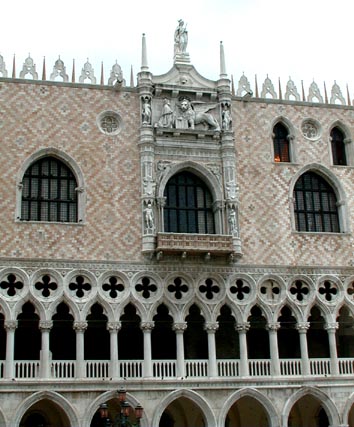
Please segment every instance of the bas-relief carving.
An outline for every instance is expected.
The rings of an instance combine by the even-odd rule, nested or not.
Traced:
[[[174,109],[171,108],[169,100],[165,98],[159,121],[155,125],[155,127],[161,127],[181,129],[195,129],[197,125],[201,125],[210,130],[220,131],[220,126],[218,122],[209,111],[213,110],[219,106],[215,103],[207,103],[195,101],[193,102],[189,99],[183,96],[176,105]]]

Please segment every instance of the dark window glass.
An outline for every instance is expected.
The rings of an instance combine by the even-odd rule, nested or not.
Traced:
[[[273,132],[274,157],[274,162],[290,162],[289,141],[289,136],[287,128],[281,123],[277,123],[274,127]]]
[[[333,164],[336,165],[347,165],[346,153],[345,150],[344,135],[340,129],[336,127],[334,127],[331,132],[330,137],[331,135],[331,144],[332,150]]]
[[[215,230],[214,217],[212,209],[212,198],[209,190],[202,180],[190,172],[182,172],[172,177],[168,182],[165,189],[166,204],[164,210],[165,232],[186,233],[214,234]]]
[[[298,231],[319,232],[339,232],[339,223],[336,196],[331,186],[320,176],[312,172],[309,172],[302,175],[298,180],[294,188],[295,210],[295,216],[296,228]]]
[[[77,222],[77,194],[76,190],[77,186],[76,180],[70,169],[58,159],[51,157],[47,157],[37,161],[28,168],[24,175],[23,182],[21,212],[21,220],[28,221],[70,222]]]

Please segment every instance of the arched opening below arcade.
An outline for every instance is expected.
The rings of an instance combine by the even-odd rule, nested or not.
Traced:
[[[270,425],[269,418],[265,409],[261,403],[253,397],[249,396],[244,396],[235,402],[230,409],[227,415],[225,422],[225,427],[248,427],[252,426],[263,427],[267,427]]]
[[[329,427],[329,421],[328,416],[325,410],[322,406],[320,400],[313,396],[307,395],[298,400],[291,409],[288,420],[288,427]]]
[[[131,407],[130,409],[128,418],[121,418],[121,406],[120,402],[118,398],[113,398],[103,403],[107,404],[107,418],[102,418],[100,411],[100,407],[98,407],[90,423],[90,427],[99,427],[111,425],[113,426],[124,425],[128,425],[128,421],[130,425],[136,425],[137,421],[135,414],[134,408]]]
[[[159,427],[206,427],[206,423],[205,418],[200,408],[191,400],[185,397],[180,397],[174,401],[169,404],[165,410],[162,415],[159,423]]]
[[[19,427],[70,427],[70,422],[64,410],[55,403],[47,399],[42,399],[34,404],[26,411],[21,420]]]

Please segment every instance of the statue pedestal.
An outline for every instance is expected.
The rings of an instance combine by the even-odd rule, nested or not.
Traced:
[[[190,58],[189,53],[176,53],[174,56],[174,63],[177,64],[190,64]]]

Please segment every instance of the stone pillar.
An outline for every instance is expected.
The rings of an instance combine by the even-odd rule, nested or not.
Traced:
[[[159,197],[156,199],[158,211],[158,224],[159,230],[160,232],[164,232],[164,208],[166,204],[166,197]]]
[[[215,334],[219,327],[219,324],[216,322],[206,322],[204,326],[204,328],[207,332],[208,340],[208,376],[211,378],[216,378],[218,375],[217,363],[216,358],[216,353]]]
[[[301,358],[302,372],[302,376],[306,376],[310,375],[311,369],[310,371],[310,366],[308,354],[307,337],[306,335],[308,330],[310,326],[310,322],[301,322],[296,325],[296,327],[299,333],[300,343]]]
[[[143,377],[146,378],[150,378],[153,376],[152,361],[151,338],[151,332],[154,327],[154,322],[141,322],[140,326],[143,331],[144,337],[144,358]]]
[[[86,330],[88,325],[86,321],[80,322],[74,322],[74,329],[76,332],[76,370],[75,374],[76,378],[85,378],[86,374],[84,356],[84,334]]]
[[[277,332],[280,327],[280,323],[279,322],[275,322],[273,323],[269,323],[267,326],[268,331],[269,335],[270,355],[271,359],[271,370],[272,370],[271,374],[274,376],[280,376],[281,371],[280,370],[279,352],[278,347],[278,341]]]
[[[45,378],[47,379],[51,377],[51,371],[50,373],[51,363],[51,353],[49,347],[49,337],[50,331],[53,326],[53,322],[51,321],[39,321],[39,328],[41,331],[41,340],[40,363],[40,374],[41,378]]]
[[[5,373],[5,378],[15,378],[14,363],[14,343],[15,331],[18,324],[17,320],[5,321],[4,326],[6,330],[6,350]]]
[[[182,322],[180,323],[174,323],[173,328],[173,329],[176,333],[176,340],[177,362],[177,377],[184,378],[185,376],[185,370],[184,349],[184,343],[183,334],[187,327],[187,323],[186,322]]]
[[[331,361],[330,363],[331,365],[331,374],[334,375],[339,375],[339,368],[337,351],[336,336],[336,331],[338,328],[338,322],[334,322],[332,323],[327,323],[325,327],[326,331],[327,330],[329,342],[330,357]]]
[[[118,353],[118,333],[121,328],[121,322],[108,322],[107,325],[107,330],[109,331],[110,335],[110,377],[114,379],[120,376],[118,366],[119,368]]]
[[[245,376],[249,376],[248,354],[247,343],[247,331],[249,330],[250,326],[249,322],[244,322],[246,323],[241,323],[236,325],[235,328],[238,333],[239,337],[240,359],[240,375],[241,377]]]

